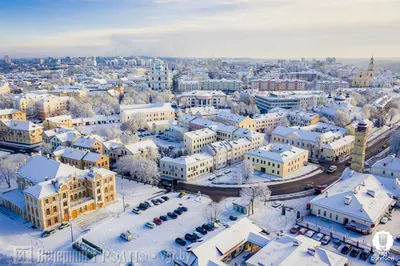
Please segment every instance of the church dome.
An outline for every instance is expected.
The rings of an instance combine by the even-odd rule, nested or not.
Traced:
[[[163,66],[159,65],[158,66],[157,65],[155,69],[159,71],[163,71],[164,70]]]
[[[335,97],[335,100],[338,101],[344,101],[347,99],[342,95],[337,95],[339,96]]]

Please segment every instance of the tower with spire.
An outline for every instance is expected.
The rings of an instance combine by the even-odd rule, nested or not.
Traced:
[[[374,80],[375,73],[374,66],[374,60],[373,55],[371,58],[367,69],[363,69],[359,70],[357,74],[354,76],[352,84],[353,87],[372,87]]]

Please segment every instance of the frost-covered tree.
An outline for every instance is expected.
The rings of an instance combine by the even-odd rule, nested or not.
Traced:
[[[391,108],[387,111],[389,112],[387,113],[390,118],[390,121],[392,121],[394,117],[395,117],[400,114],[400,109],[395,108]]]
[[[336,126],[344,127],[350,123],[350,119],[348,113],[345,111],[340,109],[338,110],[337,110],[334,116],[334,122]]]
[[[136,116],[136,117],[129,119],[131,120],[126,121],[121,124],[121,130],[128,132],[131,134],[135,134],[138,130],[144,128],[145,126],[144,120],[139,117],[141,116]]]
[[[364,105],[361,111],[361,114],[364,119],[374,119],[378,117],[379,112],[375,106],[371,104],[368,104]]]
[[[244,183],[247,183],[252,177],[254,173],[254,166],[251,160],[247,160],[247,159],[243,161],[242,178]]]
[[[157,164],[153,161],[149,159],[141,157],[137,158],[136,157],[132,165],[131,171],[131,175],[139,181],[149,184],[154,185],[158,184],[159,176]]]
[[[8,96],[9,95],[4,95],[0,94],[0,109],[5,109],[12,108],[13,106],[12,97]]]
[[[223,212],[224,208],[223,204],[222,203],[212,202],[205,208],[204,213],[204,215],[207,220],[211,223],[215,223],[218,219],[221,213]]]
[[[117,172],[123,175],[125,175],[130,174],[132,170],[132,166],[134,163],[135,159],[133,155],[129,155],[121,157],[120,157],[115,164],[115,166],[117,170]]]
[[[360,106],[360,107],[367,103],[365,97],[359,93],[357,92],[350,92],[350,102],[351,104],[356,106]]]
[[[0,183],[6,183],[8,186],[8,188],[11,188],[11,183],[16,180],[17,176],[16,174],[18,170],[18,168],[26,162],[27,156],[22,154],[17,154],[13,155],[10,155],[4,159],[0,159]]]
[[[102,126],[97,126],[94,130],[97,134],[103,137],[104,139],[109,140],[110,140],[123,137],[122,136],[122,132],[119,128],[115,127],[111,128],[107,128]]]
[[[282,118],[280,122],[279,123],[280,126],[287,126],[285,127],[290,126],[290,123],[288,119],[286,118]]]
[[[400,131],[395,131],[391,136],[390,140],[390,144],[391,152],[395,154],[396,154],[397,157],[400,157]]]
[[[241,189],[240,194],[241,198],[249,203],[249,215],[254,214],[254,207],[255,203],[259,201],[263,201],[264,194],[266,194],[270,193],[270,190],[267,186],[263,185],[253,185],[255,186],[244,187]]]
[[[263,193],[260,198],[260,201],[264,202],[264,207],[269,200],[272,192],[268,186],[264,186],[263,189],[264,190]]]
[[[94,116],[95,114],[90,103],[77,101],[76,99],[71,99],[69,102],[69,111],[72,117],[77,118],[85,118]]]
[[[51,154],[53,151],[52,145],[49,143],[43,142],[40,147],[42,153],[45,154]]]

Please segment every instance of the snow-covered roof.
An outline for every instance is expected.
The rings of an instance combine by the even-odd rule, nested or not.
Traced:
[[[120,111],[128,114],[143,113],[151,112],[168,111],[174,111],[172,107],[171,108],[171,103],[158,103],[154,104],[145,104],[125,105],[120,105]]]
[[[338,148],[343,146],[344,145],[354,142],[355,138],[354,136],[350,135],[349,135],[342,138],[336,140],[330,143],[325,144],[320,147],[322,148],[334,150]]]
[[[192,91],[184,92],[179,96],[182,97],[188,97],[192,96],[197,97],[205,97],[222,96],[226,96],[226,94],[224,92],[220,91],[207,91],[199,90],[197,91]]]
[[[102,156],[102,155],[97,153],[91,152],[87,152],[85,156],[84,154],[83,160],[85,161],[94,162],[94,163],[98,161]]]
[[[57,123],[60,122],[67,120],[72,120],[72,116],[70,115],[63,115],[59,116],[51,117],[46,118],[46,120]]]
[[[1,109],[0,111],[0,115],[9,115],[19,111],[20,110],[12,109]]]
[[[185,133],[185,136],[191,139],[194,139],[206,137],[215,135],[216,133],[210,129],[206,128],[205,128],[197,130],[188,132]]]
[[[83,137],[83,136],[74,141],[73,145],[78,147],[87,148],[91,148],[97,140],[96,138],[88,137]]]
[[[224,112],[220,112],[222,113],[217,114],[217,119],[218,119],[234,123],[239,123],[243,121],[249,117],[247,117],[235,114]]]
[[[1,194],[0,197],[16,206],[21,209],[24,210],[25,210],[25,203],[23,191],[19,189],[14,189],[9,191],[8,191]]]
[[[59,157],[60,155],[65,158],[76,160],[82,160],[82,158],[86,155],[87,151],[78,149],[70,148],[72,147],[68,147],[62,148],[64,147],[60,146],[52,153]]]
[[[192,124],[193,124],[205,127],[216,126],[220,123],[207,119],[201,118],[197,118],[193,120],[189,123]]]
[[[374,169],[379,169],[391,171],[396,172],[400,172],[400,158],[395,156],[395,154],[392,154],[380,160],[373,164],[371,168]]]
[[[246,138],[250,140],[254,139],[255,138],[261,138],[261,140],[264,136],[264,134],[257,132],[253,130],[251,130],[244,128],[239,128],[233,133],[235,137]]]
[[[182,165],[188,165],[193,163],[200,162],[206,160],[212,159],[213,158],[210,154],[206,153],[200,153],[196,154],[188,156],[183,156],[176,158],[164,157],[159,161],[162,162],[169,162]]]
[[[319,242],[302,235],[295,237],[285,235],[283,237],[269,241],[266,245],[249,259],[247,261],[247,265],[272,265],[289,266],[298,265],[321,266],[343,266],[348,262],[348,258],[322,248]],[[311,255],[308,251],[309,247],[315,249],[315,254]],[[293,243],[296,242],[296,245]]]
[[[222,123],[218,124],[217,129],[216,127],[216,131],[227,133],[232,133],[234,132],[239,128],[236,126],[221,124]]]
[[[75,130],[71,131],[69,131],[55,135],[54,138],[57,138],[60,142],[64,143],[65,142],[71,142],[78,137],[82,136],[80,134],[80,133]]]
[[[56,187],[53,185],[52,180],[47,180],[49,181],[42,182],[33,186],[31,186],[24,190],[24,193],[28,194],[32,196],[37,199],[48,197],[55,194],[57,191]]]
[[[34,184],[40,183],[44,181],[62,177],[67,177],[71,175],[78,174],[78,175],[83,173],[83,171],[74,167],[62,163],[39,155],[36,155],[31,158],[26,164],[21,166],[18,171],[17,174],[22,177],[30,181]]]
[[[123,146],[123,144],[121,140],[117,138],[118,139],[115,139],[103,142],[104,147],[105,147],[109,150],[114,150],[119,148]]]
[[[187,123],[197,118],[196,116],[188,114],[186,114],[184,115],[179,118],[178,117],[178,121],[186,122]]]
[[[42,127],[33,123],[29,121],[24,121],[10,120],[2,119],[4,120],[0,120],[2,122],[11,130],[17,130],[28,131],[42,128]]]
[[[376,223],[381,216],[382,212],[386,211],[388,206],[393,203],[392,193],[382,185],[380,181],[373,175],[369,174],[363,174],[351,171],[351,176],[343,175],[342,174],[343,180],[335,184],[324,193],[319,195],[310,201],[311,204],[317,206],[353,217],[372,223]],[[351,198],[350,203],[345,205],[345,197]]]
[[[305,153],[307,153],[307,150],[305,150],[286,144],[276,143],[272,143],[262,147],[258,148],[258,149],[247,152],[246,155],[254,156],[282,163],[293,158]]]
[[[133,154],[135,154],[139,153],[143,151],[148,151],[152,149],[157,149],[157,147],[153,140],[151,139],[147,139],[145,140],[133,143],[128,143],[130,144],[125,145],[125,148]]]

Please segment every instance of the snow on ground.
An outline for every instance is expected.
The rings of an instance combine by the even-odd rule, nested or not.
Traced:
[[[180,149],[184,148],[184,144],[183,141],[178,141],[180,142],[170,140],[166,140],[159,138],[155,137],[157,136],[152,136],[152,138],[155,144],[160,147],[169,148],[170,146],[174,148],[175,149]]]
[[[212,173],[207,174],[203,175],[198,178],[188,181],[188,183],[199,184],[207,186],[238,186],[238,177],[237,173],[241,173],[243,168],[242,162],[237,164],[217,170]],[[284,178],[263,173],[259,171],[255,171],[251,181],[252,184],[257,183],[265,183],[272,182],[277,183],[286,182],[290,182],[289,178],[290,179],[297,179],[306,178],[310,176],[315,175],[322,172],[322,170],[317,168],[320,166],[318,165],[310,163],[308,165],[303,167],[297,171],[291,174]]]
[[[116,128],[120,128],[121,123],[111,123],[109,124],[91,125],[83,126],[79,126],[78,125],[77,130],[82,134],[88,135],[91,134],[96,131],[99,127],[109,129]]]

